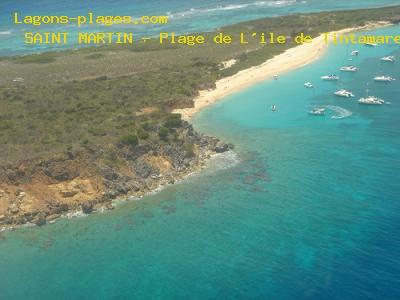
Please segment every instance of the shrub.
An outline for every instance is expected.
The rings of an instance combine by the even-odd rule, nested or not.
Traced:
[[[169,130],[165,127],[161,127],[159,130],[159,135],[162,140],[166,140],[168,136],[169,132]]]
[[[120,142],[125,145],[131,146],[135,146],[138,145],[139,141],[137,135],[135,134],[128,134],[122,137],[121,136]]]
[[[181,114],[170,114],[166,122],[165,123],[165,127],[170,128],[176,128],[181,126],[182,122],[181,118]]]
[[[137,133],[139,138],[139,139],[146,140],[148,137],[149,139],[149,133],[144,130],[145,129],[139,128]]]

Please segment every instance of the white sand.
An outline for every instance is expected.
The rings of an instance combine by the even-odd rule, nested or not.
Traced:
[[[212,90],[206,90],[200,91],[199,96],[194,99],[194,108],[177,109],[173,112],[182,114],[183,119],[189,120],[198,112],[204,108],[231,94],[264,80],[271,78],[275,75],[279,75],[292,70],[300,68],[320,58],[325,52],[328,46],[324,39],[323,35],[314,39],[311,43],[304,44],[288,49],[285,52],[270,59],[260,65],[243,70],[232,76],[221,79],[216,82],[216,88]],[[335,33],[341,35],[360,30],[371,29],[390,25],[382,22],[365,25],[367,26],[345,29]]]

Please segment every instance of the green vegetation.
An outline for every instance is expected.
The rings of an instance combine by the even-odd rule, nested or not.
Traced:
[[[165,127],[160,127],[159,132],[159,134],[158,132],[160,138],[165,141],[166,140],[167,140],[169,132],[169,130]]]
[[[130,146],[134,146],[138,145],[139,141],[138,136],[135,134],[131,134],[133,133],[129,134],[128,134],[122,137],[120,141],[122,144]]]
[[[110,46],[88,48],[1,59],[2,69],[2,80],[0,84],[0,143],[1,163],[10,163],[14,161],[72,149],[95,147],[121,143],[133,146],[137,144],[157,142],[161,139],[176,143],[180,140],[175,130],[182,125],[181,116],[170,113],[172,109],[191,106],[193,97],[197,95],[198,90],[212,88],[217,79],[231,75],[245,68],[257,65],[294,45],[292,39],[300,31],[315,37],[322,32],[363,25],[372,21],[400,22],[400,6],[389,8],[307,14],[263,19],[225,27],[220,30],[235,37],[236,42],[228,46],[222,46],[211,43],[194,47],[167,45],[161,46],[155,41],[133,47]],[[273,32],[289,37],[289,44],[262,46],[254,41],[244,45],[237,44],[239,32]],[[228,69],[219,70],[219,63],[235,58],[238,62]],[[187,155],[193,155],[192,146],[187,144]],[[13,82],[14,78],[24,77],[23,82]],[[208,38],[214,34],[207,33]]]

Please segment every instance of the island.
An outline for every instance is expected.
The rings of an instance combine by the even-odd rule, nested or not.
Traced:
[[[25,224],[43,225],[64,215],[79,212],[87,214],[96,211],[113,208],[113,201],[120,198],[139,197],[164,185],[171,184],[204,167],[207,160],[214,154],[229,151],[234,147],[228,142],[196,132],[189,122],[191,117],[201,109],[228,94],[278,73],[302,66],[320,56],[324,47],[322,33],[343,31],[348,32],[358,29],[400,23],[400,6],[384,8],[302,14],[256,20],[224,27],[212,32],[201,34],[208,38],[220,32],[238,36],[244,32],[275,32],[288,42],[261,45],[256,39],[244,44],[237,40],[228,46],[222,46],[212,43],[200,43],[192,47],[175,43],[162,43],[151,41],[138,45],[112,45],[46,52],[39,54],[1,58],[2,77],[0,87],[0,229]],[[315,40],[299,46],[294,39],[303,33]]]

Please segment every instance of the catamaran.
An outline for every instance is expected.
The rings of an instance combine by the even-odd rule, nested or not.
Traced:
[[[341,97],[349,98],[351,97],[355,97],[355,95],[351,92],[344,89],[340,89],[342,90],[339,90],[335,92],[334,91],[334,95]]]
[[[340,68],[340,71],[347,72],[354,72],[358,71],[358,68],[354,66],[344,66]]]
[[[333,75],[322,76],[321,79],[327,81],[336,81],[340,79],[340,77],[332,74]]]
[[[369,96],[369,91],[367,86],[366,93],[366,97],[360,98],[358,101],[359,104],[370,105],[382,105],[386,102],[384,100],[379,98],[375,96]]]
[[[383,76],[378,76],[374,77],[374,81],[379,82],[388,82],[395,81],[396,79],[392,77],[388,76],[381,75]]]
[[[395,62],[395,57],[393,56],[386,56],[384,57],[383,57],[379,60],[386,62]]]

